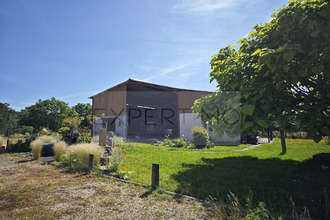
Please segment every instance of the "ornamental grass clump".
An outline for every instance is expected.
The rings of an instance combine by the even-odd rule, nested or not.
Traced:
[[[0,136],[0,147],[4,145],[1,145],[4,143],[4,139]]]
[[[41,136],[37,139],[43,142],[44,143],[56,143],[58,141],[56,137],[52,136]]]
[[[80,163],[84,165],[88,166],[89,154],[94,154],[93,167],[99,167],[100,165],[100,160],[104,153],[104,152],[103,148],[95,144],[88,144],[84,143],[86,144],[81,144],[73,145],[68,148],[68,154],[73,157],[79,160]]]
[[[43,144],[44,143],[40,140],[38,139],[36,140],[32,142],[31,141],[30,147],[32,151],[33,155],[33,157],[36,161],[37,160],[40,158]]]
[[[33,155],[33,158],[37,160],[40,158],[42,149],[44,143],[56,143],[57,141],[57,139],[55,137],[51,136],[41,136],[36,139],[36,140],[31,142],[30,147],[32,151]]]
[[[63,141],[59,141],[61,142],[56,143],[54,147],[55,159],[57,161],[61,161],[61,159],[67,148],[67,146],[65,142]]]

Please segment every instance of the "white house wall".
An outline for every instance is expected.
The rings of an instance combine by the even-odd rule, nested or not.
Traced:
[[[192,128],[196,126],[200,127],[204,127],[204,126],[200,118],[196,117],[199,115],[196,113],[180,113],[180,137],[191,141],[193,139],[192,132]],[[213,141],[217,143],[227,144],[230,145],[236,145],[240,144],[240,137],[232,138],[228,137],[225,133],[222,138],[218,138],[213,132],[210,132],[210,135]]]

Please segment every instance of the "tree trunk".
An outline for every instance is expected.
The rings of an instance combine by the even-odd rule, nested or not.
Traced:
[[[280,130],[280,134],[282,149],[282,154],[285,154],[287,150],[286,147],[285,137],[284,132],[281,128]]]

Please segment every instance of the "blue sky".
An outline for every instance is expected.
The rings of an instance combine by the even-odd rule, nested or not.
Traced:
[[[287,1],[279,0],[124,0],[72,0],[66,1],[44,0],[0,0],[0,102],[9,103],[12,108],[19,110],[34,104],[38,99],[47,99],[54,97],[68,103],[72,106],[78,103],[90,103],[88,97],[109,88],[130,78],[168,86],[191,89],[214,91],[216,87],[216,83],[209,84],[210,61],[211,57],[226,45],[235,45],[238,40],[246,36],[255,24],[270,21],[270,15],[278,8],[285,5]]]

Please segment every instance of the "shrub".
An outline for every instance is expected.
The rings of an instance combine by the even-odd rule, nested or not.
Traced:
[[[99,137],[100,136],[96,135],[92,137],[91,140],[92,143],[97,143],[98,145],[99,141]]]
[[[30,146],[33,154],[33,158],[36,160],[38,160],[40,158],[43,144],[43,142],[39,139],[36,140],[31,142]]]
[[[33,133],[34,129],[32,126],[25,126],[23,125],[20,130],[20,133],[24,135],[24,134],[28,133],[32,134],[30,133]]]
[[[64,165],[74,168],[79,168],[79,160],[70,155],[66,154],[64,154],[61,159],[61,160],[63,164]]]
[[[58,131],[58,133],[63,137],[61,138],[65,138],[67,135],[68,137],[68,135],[70,128],[68,127],[61,127]]]
[[[200,127],[193,127],[192,132],[193,138],[192,142],[196,148],[207,148],[211,146],[210,136],[207,129]]]
[[[62,157],[66,150],[67,146],[65,142],[63,141],[59,142],[57,142],[54,147],[55,159],[56,161],[60,161]]]
[[[9,136],[10,138],[23,139],[24,137],[24,135],[22,134],[13,134]]]
[[[110,164],[109,170],[112,172],[118,172],[120,164],[122,160],[122,152],[119,148],[115,148],[112,154],[110,159],[110,163],[109,166]]]
[[[79,143],[91,143],[92,139],[91,140],[91,135],[92,134],[89,133],[85,134],[85,136],[81,135],[80,134],[77,140]]]
[[[22,140],[18,140],[17,143],[13,144],[14,143],[8,145],[7,151],[11,153],[18,152],[29,152],[31,150],[30,146],[32,139],[30,138],[28,139],[27,139],[23,142]]]
[[[114,146],[120,146],[124,144],[125,144],[125,139],[122,137],[118,136],[114,136],[113,138]]]
[[[45,128],[42,128],[39,133],[42,135],[46,135],[50,134],[50,131]]]
[[[100,165],[100,159],[103,155],[104,151],[103,148],[97,145],[93,144],[79,144],[75,145],[71,145],[68,149],[68,153],[74,158],[77,159],[83,164],[87,166],[88,166],[89,154],[93,154],[94,156],[93,166],[95,167],[99,167]]]

